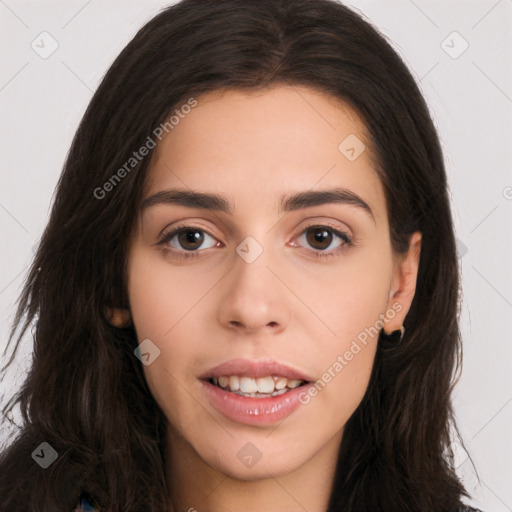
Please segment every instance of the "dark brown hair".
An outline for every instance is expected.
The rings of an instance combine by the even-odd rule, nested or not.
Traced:
[[[458,320],[459,274],[443,158],[438,137],[424,100],[409,70],[382,35],[354,11],[332,0],[184,0],[162,11],[142,28],[113,63],[91,101],[77,131],[60,177],[49,221],[24,286],[9,343],[17,337],[10,364],[23,334],[33,326],[34,360],[20,391],[3,407],[7,419],[17,403],[23,416],[23,427],[0,457],[0,511],[71,511],[80,492],[89,492],[106,511],[162,512],[170,506],[164,475],[164,417],[148,389],[139,360],[133,355],[138,343],[133,328],[115,329],[105,320],[105,306],[127,307],[125,271],[128,242],[136,222],[151,158],[142,159],[104,198],[98,200],[96,190],[108,181],[169,115],[189,98],[220,89],[260,90],[278,84],[309,86],[342,100],[358,112],[367,126],[386,196],[393,248],[398,253],[405,251],[413,231],[422,232],[422,247],[415,299],[405,321],[406,337],[396,346],[381,334],[371,379],[365,397],[345,427],[329,508],[329,512],[455,512],[465,492],[455,473],[450,452],[450,431],[454,426],[450,395],[461,354]],[[30,457],[40,442],[48,442],[58,453],[58,459],[44,471]]]

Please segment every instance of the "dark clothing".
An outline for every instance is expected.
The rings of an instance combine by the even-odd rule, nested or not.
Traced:
[[[78,503],[76,509],[72,512],[100,512],[99,508],[95,508],[95,507],[87,497],[82,496]],[[456,512],[483,512],[478,509],[473,508],[468,506],[463,506],[463,508]]]

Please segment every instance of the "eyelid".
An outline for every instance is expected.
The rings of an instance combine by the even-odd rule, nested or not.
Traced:
[[[210,227],[206,227],[195,223],[200,221],[188,220],[183,221],[177,221],[171,224],[164,227],[157,235],[157,239],[160,240],[169,235],[169,234],[182,228],[197,229],[205,232],[211,236],[218,239],[219,237],[212,233],[212,229]]]
[[[331,229],[335,233],[339,233],[347,236],[351,240],[353,239],[353,235],[351,233],[352,230],[346,225],[343,226],[337,225],[332,222],[327,220],[318,219],[315,223],[315,219],[308,219],[306,225],[298,228],[298,232],[295,236],[299,236],[307,230],[313,227],[317,227],[319,228],[323,227],[327,227]]]

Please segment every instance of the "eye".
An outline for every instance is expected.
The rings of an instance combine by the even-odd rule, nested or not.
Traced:
[[[217,244],[213,236],[206,232],[205,230],[191,226],[181,226],[171,230],[170,232],[164,233],[158,244],[166,248],[170,248],[178,257],[186,258],[199,256],[197,255],[198,250],[204,242],[206,237],[214,241],[208,247],[202,247],[202,249],[213,247]]]
[[[339,251],[344,249],[348,246],[352,245],[352,240],[348,234],[331,226],[325,225],[313,225],[306,228],[298,239],[301,240],[305,239],[308,245],[312,246],[315,252],[314,256],[322,257],[338,255]],[[339,240],[338,244],[331,248],[333,242],[336,242],[336,238]],[[327,251],[330,246],[331,250]]]
[[[176,257],[185,259],[199,257],[200,249],[207,249],[218,245],[214,237],[203,229],[191,226],[179,226],[166,233],[163,234],[157,245],[161,246],[171,251]],[[346,233],[328,225],[313,225],[304,229],[298,239],[300,240],[305,239],[306,243],[313,248],[314,257],[323,257],[334,256],[347,247],[353,245],[351,237]],[[210,238],[213,241],[207,247],[201,247],[206,239]],[[326,251],[338,239],[338,244]],[[291,245],[296,246],[293,242]]]

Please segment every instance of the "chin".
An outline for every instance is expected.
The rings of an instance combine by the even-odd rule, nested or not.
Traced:
[[[297,450],[297,446],[287,445],[285,439],[280,439],[276,434],[275,439],[271,444],[265,437],[269,435],[267,431],[261,436],[244,435],[239,437],[235,435],[226,445],[220,448],[218,444],[196,452],[209,467],[236,480],[245,481],[252,481],[274,477],[280,477],[292,473],[301,467],[312,456]],[[280,443],[279,450],[274,446],[269,446],[274,443]],[[305,444],[301,443],[303,450]]]

